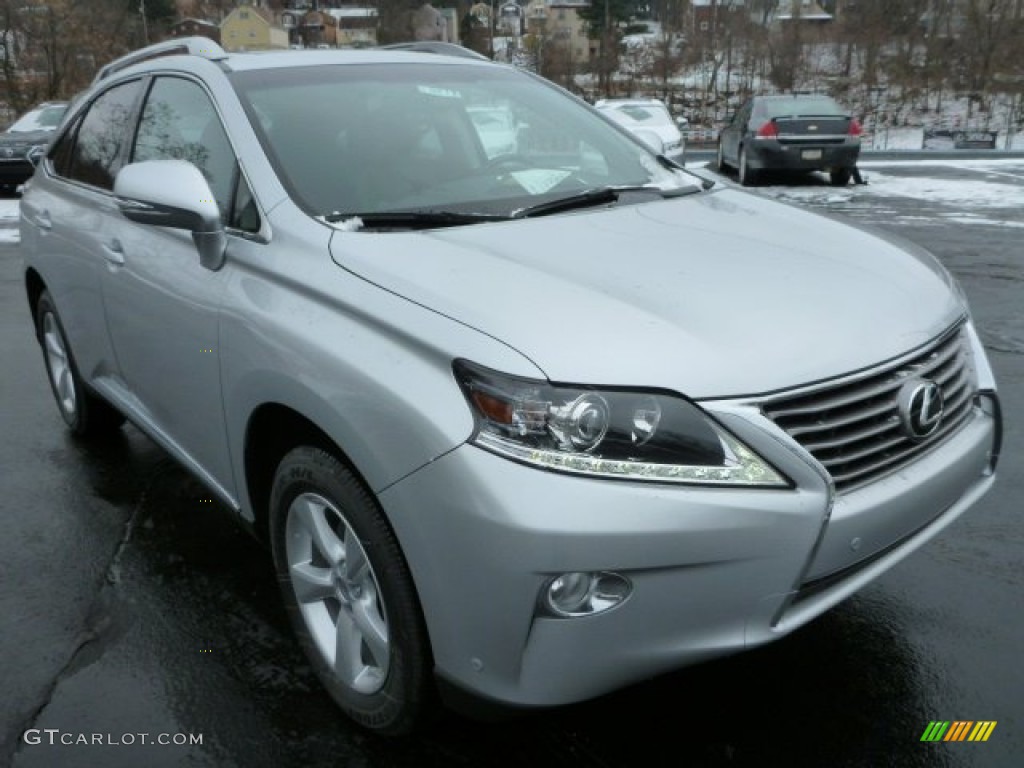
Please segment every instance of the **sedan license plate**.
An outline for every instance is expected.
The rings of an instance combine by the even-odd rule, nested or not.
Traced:
[[[801,151],[801,158],[804,160],[820,160],[822,157],[822,149],[807,149]]]

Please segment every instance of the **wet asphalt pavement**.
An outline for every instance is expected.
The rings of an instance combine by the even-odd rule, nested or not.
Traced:
[[[290,635],[266,552],[210,502],[205,491],[134,427],[106,445],[84,444],[68,437],[51,398],[26,308],[17,246],[0,245],[0,649],[0,766],[339,766],[369,768],[456,766],[1021,766],[1024,762],[1024,527],[1022,518],[1024,434],[1019,416],[1024,412],[1024,209],[987,210],[985,217],[1017,226],[967,225],[944,221],[941,207],[856,193],[839,200],[826,194],[808,202],[896,232],[933,250],[963,281],[1000,384],[1006,423],[1000,481],[988,498],[936,540],[848,602],[774,645],[682,671],[590,703],[484,724],[445,712],[415,740],[391,741],[369,736],[345,721],[319,686]],[[999,722],[987,743],[921,743],[922,732],[931,720],[993,720]],[[144,745],[142,736],[201,734],[202,745]],[[91,740],[94,733],[116,743],[61,746],[60,737]],[[765,192],[785,197],[787,181]],[[1024,186],[1024,161],[1015,172]]]

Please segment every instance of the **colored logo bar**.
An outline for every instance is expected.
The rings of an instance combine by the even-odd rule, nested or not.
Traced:
[[[988,740],[997,724],[997,721],[931,721],[925,730],[920,740],[924,742],[953,741],[960,742],[964,741],[983,742]]]

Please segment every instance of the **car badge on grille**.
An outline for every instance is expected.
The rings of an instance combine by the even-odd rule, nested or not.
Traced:
[[[818,126],[814,124],[810,124],[812,125],[808,125],[808,130],[811,131],[816,131],[818,130]]]
[[[914,379],[905,383],[899,391],[897,399],[898,412],[904,431],[910,439],[917,441],[924,440],[935,432],[941,423],[944,407],[942,392],[939,386],[933,381],[921,379]]]

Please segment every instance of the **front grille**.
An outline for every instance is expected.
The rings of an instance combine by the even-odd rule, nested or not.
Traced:
[[[761,404],[764,412],[829,470],[838,490],[847,491],[866,484],[906,464],[941,441],[963,424],[970,412],[974,386],[963,330],[958,327],[922,352],[907,360],[884,370],[798,394],[771,399]],[[905,433],[898,411],[897,396],[902,386],[912,378],[929,379],[941,387],[944,405],[942,419],[936,432],[918,443]]]

